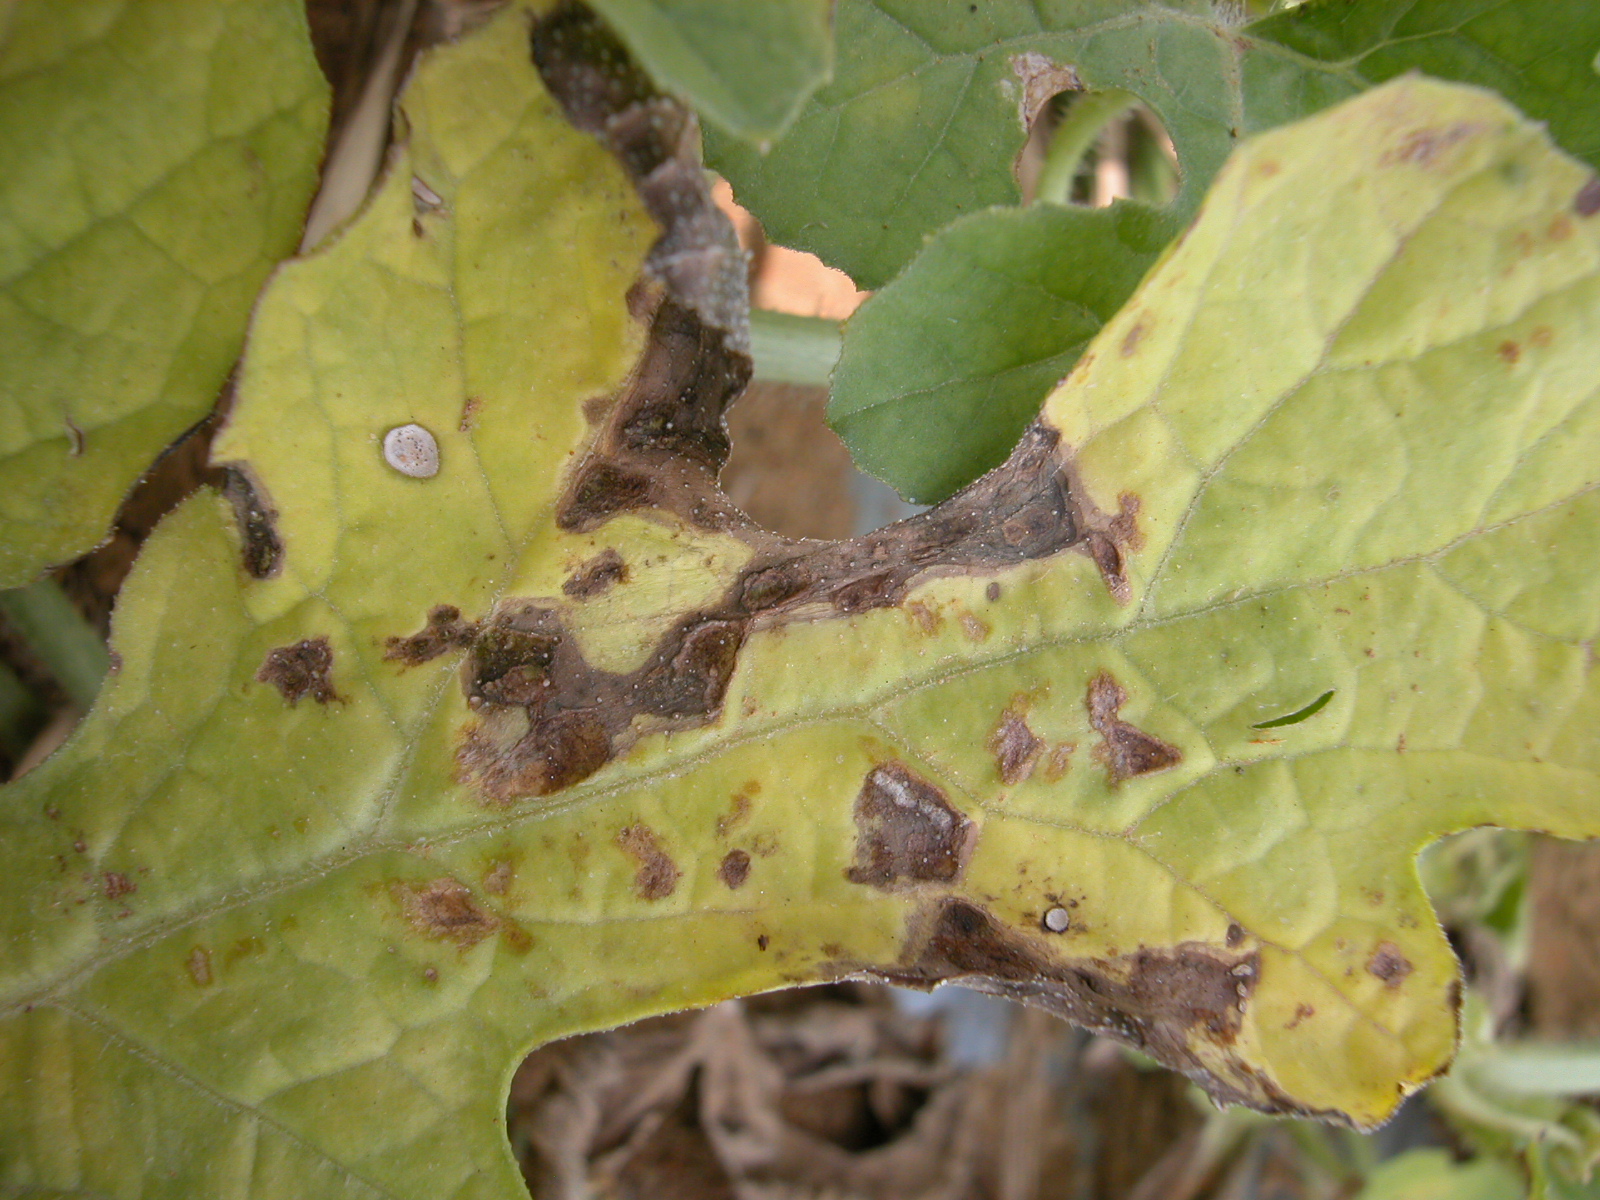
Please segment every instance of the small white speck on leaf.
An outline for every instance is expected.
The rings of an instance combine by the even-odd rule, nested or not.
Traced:
[[[1065,907],[1055,906],[1046,911],[1043,917],[1043,924],[1046,930],[1056,933],[1066,932],[1071,924],[1070,913]]]
[[[408,424],[390,429],[384,436],[383,447],[385,460],[391,467],[405,475],[416,478],[432,478],[439,471],[439,450],[434,436],[420,425]]]

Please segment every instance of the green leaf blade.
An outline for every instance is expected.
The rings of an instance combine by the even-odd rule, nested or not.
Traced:
[[[1154,259],[1166,227],[1140,207],[1124,206],[1106,212],[1041,205],[1026,209],[994,209],[961,219],[936,236],[903,275],[867,301],[846,326],[845,351],[834,373],[828,421],[850,447],[858,464],[916,503],[938,502],[1006,459],[1053,386],[1069,371],[1081,351],[1122,304]],[[993,321],[994,313],[1016,314]]]
[[[293,250],[316,176],[327,116],[327,90],[312,55],[300,5],[77,4],[71,25],[57,27],[59,5],[23,4],[12,9],[0,58],[0,153],[4,179],[0,208],[0,348],[8,390],[0,428],[0,587],[20,584],[101,541],[118,502],[159,451],[205,415],[238,355],[250,307],[271,266]]]
[[[833,59],[831,4],[826,0],[768,0],[756,5],[735,0],[598,0],[596,7],[662,89],[684,96],[717,127],[746,142],[761,144],[782,134],[811,94],[831,76]]]

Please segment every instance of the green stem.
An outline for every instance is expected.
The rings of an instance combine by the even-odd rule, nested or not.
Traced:
[[[806,317],[758,309],[752,311],[750,321],[752,351],[757,379],[786,383],[826,386],[840,353],[842,338],[841,323],[824,318]]]
[[[1491,1087],[1519,1094],[1564,1097],[1600,1093],[1600,1045],[1593,1043],[1562,1043],[1544,1044],[1524,1042],[1495,1045],[1474,1058],[1471,1067],[1474,1077]]]
[[[109,665],[109,653],[103,641],[52,579],[45,579],[23,588],[0,591],[0,614],[33,652],[42,660],[75,704],[86,711],[91,705]]]
[[[1070,203],[1073,181],[1085,157],[1106,127],[1124,115],[1139,102],[1135,95],[1122,89],[1114,88],[1084,93],[1075,99],[1051,138],[1037,185],[1035,201],[1062,204]]]

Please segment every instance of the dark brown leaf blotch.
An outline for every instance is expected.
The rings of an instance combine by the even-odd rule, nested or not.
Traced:
[[[338,698],[331,682],[333,652],[327,637],[320,636],[269,650],[255,676],[256,681],[273,685],[293,707],[307,695],[322,705]]]
[[[1031,731],[1026,721],[1025,698],[1017,698],[1006,708],[987,742],[987,747],[994,756],[998,773],[1003,783],[1009,786],[1019,784],[1030,777],[1046,744]]]
[[[1104,764],[1112,784],[1132,778],[1166,770],[1182,761],[1182,754],[1177,748],[1121,719],[1118,712],[1127,699],[1126,693],[1109,672],[1102,670],[1090,681],[1085,701],[1092,727],[1101,735],[1101,743],[1094,750],[1095,758]]]
[[[854,865],[846,870],[846,877],[852,882],[888,890],[898,885],[953,881],[959,877],[976,839],[976,826],[950,803],[944,792],[897,761],[877,766],[867,775],[854,805],[858,833]]]
[[[625,583],[629,577],[626,564],[616,549],[609,547],[584,564],[562,585],[562,593],[573,599],[586,600],[603,593],[616,584]]]

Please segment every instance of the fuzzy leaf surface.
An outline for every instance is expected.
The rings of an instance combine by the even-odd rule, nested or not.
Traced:
[[[117,611],[120,670],[65,750],[1,795],[0,1189],[135,1196],[520,1196],[502,1125],[508,1076],[532,1043],[731,995],[860,972],[924,985],[956,977],[1047,1004],[1188,1070],[1223,1097],[1373,1123],[1450,1059],[1456,965],[1417,881],[1415,849],[1446,832],[1487,822],[1600,834],[1600,693],[1593,684],[1600,415],[1594,392],[1600,223],[1574,211],[1590,177],[1499,101],[1474,91],[1407,79],[1252,144],[1224,172],[1199,222],[1090,348],[1019,456],[951,504],[854,543],[789,543],[740,522],[696,465],[692,400],[738,352],[684,320],[638,329],[624,300],[653,234],[621,171],[563,122],[529,65],[521,12],[426,61],[404,101],[411,141],[367,210],[332,247],[281,272],[256,311],[235,418],[219,447],[276,513],[278,573],[247,576],[231,512],[210,495],[190,500],[153,537]],[[439,474],[409,479],[384,462],[383,431],[421,423],[439,440]],[[1218,334],[1271,303],[1280,338],[1240,344]],[[1316,716],[1263,737],[1255,727],[1333,689]],[[442,203],[416,214],[413,173]]]
[[[1039,27],[1026,33],[1025,5],[1004,21],[1005,4],[954,16],[916,1],[887,4],[846,1],[839,20],[852,26],[837,82],[814,100],[786,143],[764,158],[729,146],[724,163],[744,199],[780,241],[790,237],[883,285],[848,324],[828,416],[861,467],[921,503],[942,500],[1002,460],[1087,339],[1130,296],[1142,273],[1203,193],[1233,138],[1309,114],[1355,90],[1410,70],[1493,87],[1549,126],[1558,143],[1593,163],[1600,148],[1600,10],[1584,2],[1543,5],[1492,2],[1308,4],[1241,30],[1220,24],[1208,5],[1045,6]],[[1168,212],[1123,202],[1108,216],[1043,204],[1025,218],[1008,209],[972,210],[1017,198],[1011,170],[1024,128],[1016,115],[1064,80],[1095,88],[1118,87],[1141,96],[1168,123],[1182,167],[1185,187]],[[926,43],[895,72],[887,48],[915,35]],[[924,91],[922,81],[953,70],[967,83],[963,93],[950,84]],[[964,20],[976,39],[969,51],[954,48]],[[1035,74],[1044,81],[1032,98],[1018,87]],[[989,317],[1001,308],[1010,314],[1002,332]],[[1143,244],[1143,263],[1129,262],[1130,244]],[[805,139],[826,130],[827,153]],[[887,135],[904,143],[885,152],[877,143]],[[1010,62],[1013,79],[994,75],[1001,61]],[[981,38],[996,33],[1007,41],[990,47]]]
[[[1237,139],[1313,113],[1372,84],[1411,70],[1500,90],[1534,119],[1549,121],[1558,143],[1600,166],[1600,81],[1592,65],[1600,44],[1600,12],[1585,0],[1533,4],[1492,0],[1373,0],[1307,5],[1243,28],[1223,21],[1211,1],[1007,0],[964,6],[921,0],[840,0],[836,15],[839,55],[833,80],[814,95],[786,134],[767,153],[724,139],[710,138],[711,159],[775,242],[813,252],[869,290],[886,284],[916,255],[927,237],[964,213],[1020,200],[1012,166],[1040,104],[1061,91],[1119,88],[1132,93],[1157,113],[1174,142],[1183,182],[1169,213],[1175,231],[1192,213]]]
[[[758,145],[780,135],[818,86],[831,76],[833,57],[830,0],[631,0],[595,0],[594,6],[616,30],[633,55],[663,89],[688,99],[697,111],[729,135]]]
[[[249,311],[271,266],[293,251],[317,174],[327,117],[327,89],[311,51],[302,4],[292,1],[87,0],[64,6],[47,0],[19,0],[0,19],[0,540],[0,587],[17,586],[103,540],[119,501],[160,451],[209,411],[241,348]]]

